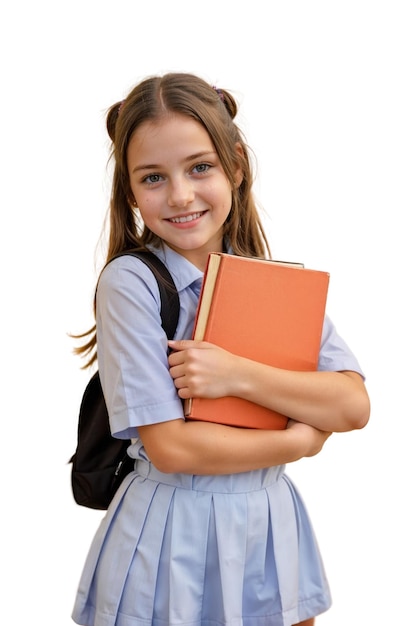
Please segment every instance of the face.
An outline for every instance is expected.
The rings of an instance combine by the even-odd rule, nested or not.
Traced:
[[[231,209],[232,187],[225,174],[208,133],[197,121],[183,115],[171,115],[157,122],[145,122],[132,135],[127,152],[127,160],[131,190],[144,222],[148,228],[168,245],[203,270],[209,253],[222,251],[223,225]]]

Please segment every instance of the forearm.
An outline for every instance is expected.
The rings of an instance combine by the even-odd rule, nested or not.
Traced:
[[[325,431],[340,432],[361,428],[366,425],[369,417],[369,399],[361,378],[358,374],[350,372],[294,372],[274,368],[242,358],[236,357],[236,363],[230,383],[233,395],[255,402],[292,418]]]
[[[288,463],[305,456],[311,456],[320,450],[327,436],[309,427],[299,424],[286,430],[276,431],[255,430],[235,428],[218,424],[185,420],[180,419],[164,423],[141,427],[138,432],[151,460],[161,471],[169,473],[205,474],[212,475],[243,472]]]

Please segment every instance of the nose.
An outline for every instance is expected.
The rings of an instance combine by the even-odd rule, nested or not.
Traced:
[[[169,190],[168,205],[171,207],[184,208],[193,201],[195,196],[193,187],[192,182],[182,177],[175,180],[171,181]]]

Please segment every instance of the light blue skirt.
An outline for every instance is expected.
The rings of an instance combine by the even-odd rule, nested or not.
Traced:
[[[82,574],[72,617],[77,624],[89,626],[290,626],[327,610],[331,603],[328,585],[314,534],[303,502],[281,466],[263,470],[224,476],[200,476],[164,474],[155,469],[147,460],[137,460],[135,471],[127,477],[116,495],[95,536]]]

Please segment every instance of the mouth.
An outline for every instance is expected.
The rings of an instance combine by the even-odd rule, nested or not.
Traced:
[[[183,216],[179,216],[171,218],[168,219],[169,222],[177,224],[181,224],[191,222],[198,219],[204,215],[205,211],[201,211]]]

